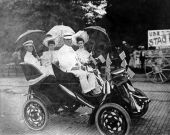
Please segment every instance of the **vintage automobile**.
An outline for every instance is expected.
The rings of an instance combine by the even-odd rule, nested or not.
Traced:
[[[72,73],[68,73],[61,71],[54,63],[52,66],[55,76],[48,76],[41,78],[42,74],[37,68],[30,64],[22,62],[21,65],[27,81],[30,82],[35,79],[36,83],[30,84],[27,96],[27,100],[23,107],[23,114],[25,122],[28,127],[33,130],[42,130],[46,125],[50,114],[54,114],[59,115],[60,110],[61,108],[67,111],[73,112],[77,110],[81,106],[86,106],[92,109],[92,113],[90,114],[89,123],[93,124],[95,123],[98,130],[101,134],[106,135],[127,135],[130,130],[131,120],[130,116],[140,117],[146,113],[148,109],[150,100],[148,98],[141,90],[134,88],[132,84],[129,79],[126,69],[122,68],[111,72],[111,79],[106,81],[105,85],[103,85],[103,92],[97,95],[88,95],[82,94],[80,84],[78,79]],[[94,38],[93,31],[105,35],[109,42],[110,41],[106,33],[103,28],[99,27],[90,27],[85,29],[92,38]],[[95,53],[95,46],[92,45]],[[106,87],[109,87],[109,91],[107,91]],[[95,54],[98,55],[98,52]]]

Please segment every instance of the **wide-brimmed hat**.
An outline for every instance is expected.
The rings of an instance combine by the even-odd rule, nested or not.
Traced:
[[[72,39],[74,34],[76,33],[72,31],[69,32],[63,33],[63,38],[66,39]]]
[[[50,41],[54,41],[55,44],[55,38],[49,35],[44,39],[43,43],[47,48],[48,46],[48,42]],[[56,47],[56,44],[55,45]]]
[[[62,47],[60,46],[64,45],[64,40],[62,39],[71,39],[70,35],[71,36],[76,33],[74,31],[71,27],[62,25],[57,25],[53,27],[46,35],[50,35],[55,38],[55,43],[57,47]]]
[[[89,36],[86,31],[79,31],[73,35],[72,36],[72,41],[74,45],[77,45],[77,38],[82,38],[84,41],[84,43],[87,43],[89,39]]]
[[[25,42],[24,41],[23,46],[33,46],[33,41],[31,40],[29,40]]]

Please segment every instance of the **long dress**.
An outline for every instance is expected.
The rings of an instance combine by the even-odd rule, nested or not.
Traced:
[[[88,63],[89,63],[91,54],[86,50],[83,48],[79,48],[76,52],[79,59],[82,64],[84,65]],[[101,89],[100,91],[101,88],[99,84],[100,83],[102,86],[104,83],[102,78],[101,78],[99,70],[97,70],[98,74],[96,77],[96,81],[95,84],[96,90],[93,92],[100,93]],[[88,72],[93,72],[93,68],[90,66],[85,66],[88,68],[86,68]],[[99,82],[97,81],[98,78]]]
[[[42,65],[47,66],[52,64],[50,63],[53,63],[57,61],[58,61],[57,56],[57,51],[56,50],[50,51],[51,50],[43,52],[42,57],[41,55]]]
[[[89,62],[90,54],[88,51],[83,48],[79,48],[76,52],[79,58],[81,63],[84,64]]]

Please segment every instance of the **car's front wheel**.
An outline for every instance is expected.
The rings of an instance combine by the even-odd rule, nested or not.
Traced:
[[[25,104],[24,103],[23,112],[24,120],[26,124],[30,129],[35,130],[41,130],[46,126],[48,119],[48,113],[46,107],[44,105],[40,100],[36,99],[30,99],[28,100],[27,100]]]
[[[97,128],[102,135],[128,135],[128,134],[130,130],[131,120],[129,115],[124,108],[117,104],[113,103],[107,103],[103,105],[97,110],[97,112],[95,118],[95,123],[97,127]]]

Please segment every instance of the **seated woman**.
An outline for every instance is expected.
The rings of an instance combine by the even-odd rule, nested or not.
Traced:
[[[78,37],[76,38],[77,44],[79,47],[79,48],[76,52],[81,63],[82,64],[87,67],[88,68],[86,68],[88,72],[92,72],[95,70],[90,66],[88,64],[91,60],[91,54],[85,49],[84,45],[86,41],[82,38],[80,37]],[[99,81],[98,83],[97,79],[96,82],[96,91],[93,92],[97,93],[95,94],[100,93],[100,87],[99,83],[102,85],[104,84],[103,80],[102,79],[99,74],[100,74],[98,70],[97,71],[98,76],[97,74],[96,77]]]
[[[79,48],[76,52],[78,56],[81,63],[84,64],[89,63],[90,59],[90,55],[91,56],[89,52],[86,50],[84,46],[85,42],[81,37],[77,37],[76,41],[77,39],[77,44],[79,47]]]
[[[89,39],[87,32],[83,31],[80,31],[75,34],[76,35],[74,41],[75,39],[76,44],[79,48],[76,52],[80,62],[81,62],[81,64],[85,66],[88,72],[89,71],[93,71],[93,68],[91,66],[93,65],[89,66],[90,62],[94,61],[92,59],[92,54],[88,52],[86,47],[85,46],[86,42],[87,43]]]
[[[50,64],[55,63],[58,61],[57,58],[57,50],[54,50],[55,46],[56,47],[55,43],[53,39],[50,39],[43,44],[47,47],[48,47],[49,50],[44,52],[43,53],[41,57],[41,61],[43,66],[53,68],[51,67],[52,65]],[[51,73],[52,74],[54,74],[53,70]]]

